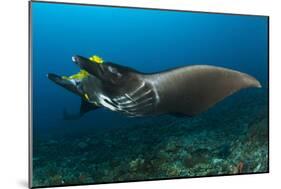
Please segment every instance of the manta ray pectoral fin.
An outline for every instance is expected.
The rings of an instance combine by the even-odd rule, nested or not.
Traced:
[[[75,120],[79,119],[86,113],[99,108],[99,107],[82,99],[81,98],[80,111],[79,113],[70,113],[65,109],[64,108],[63,115],[64,120]]]
[[[238,91],[242,89],[254,87],[255,88],[260,88],[261,86],[260,82],[250,75],[237,71],[220,67],[204,65],[198,65],[194,66],[189,66],[173,70],[155,75],[161,83],[159,86],[160,93],[163,98],[163,103],[160,108],[166,110],[166,112],[175,113],[182,113],[189,116],[193,116],[198,114],[207,110],[218,102]]]
[[[80,115],[82,116],[86,113],[90,111],[95,110],[99,108],[99,106],[97,106],[94,104],[88,102],[82,99],[81,100],[80,111]]]
[[[191,112],[187,111],[191,115],[195,115],[202,112],[207,110],[218,102],[238,91],[242,89],[251,88],[260,88],[261,86],[260,82],[253,77],[247,74],[234,70],[217,67],[207,66],[198,67],[197,73],[198,75],[194,75],[194,83],[191,87],[191,93],[190,100],[192,101],[190,104],[191,108]],[[196,71],[193,73],[196,74]]]
[[[75,84],[76,83],[74,83],[67,79],[61,76],[51,73],[47,74],[48,79],[49,79],[58,85],[61,86],[66,89],[76,94],[80,95],[80,94]]]

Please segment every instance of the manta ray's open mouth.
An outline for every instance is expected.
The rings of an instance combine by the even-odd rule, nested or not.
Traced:
[[[72,61],[82,69],[85,70],[91,74],[99,78],[102,77],[104,71],[103,64],[98,63],[94,62],[87,58],[81,56],[75,55],[76,56],[72,56]]]

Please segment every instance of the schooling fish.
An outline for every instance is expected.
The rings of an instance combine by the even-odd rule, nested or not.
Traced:
[[[48,78],[63,87],[80,96],[82,100],[81,101],[80,116],[89,111],[102,107],[108,108],[113,111],[120,112],[130,117],[156,115],[169,113],[190,116],[196,115],[207,110],[226,97],[241,89],[253,87],[260,88],[261,86],[260,82],[250,75],[237,71],[220,67],[205,65],[198,65],[181,67],[157,73],[148,74],[137,71],[131,68],[109,62],[105,62],[97,56],[95,59],[101,61],[95,62],[94,58],[90,59],[79,56],[75,56],[71,59],[82,69],[77,76],[64,77],[53,74],[48,74]]]

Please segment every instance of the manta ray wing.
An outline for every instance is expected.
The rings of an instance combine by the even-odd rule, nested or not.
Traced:
[[[247,74],[237,71],[219,67],[204,65],[198,65],[196,66],[189,66],[151,75],[150,78],[154,83],[160,97],[160,102],[158,108],[158,112],[169,113],[178,113],[193,116],[207,110],[221,100],[239,90],[244,88],[255,87],[260,88],[261,86],[259,82],[253,77]]]

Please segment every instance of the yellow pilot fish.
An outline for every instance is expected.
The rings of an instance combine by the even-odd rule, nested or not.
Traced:
[[[89,73],[88,72],[84,70],[80,70],[79,72],[73,75],[69,76],[62,76],[63,79],[73,80],[77,80],[80,81],[89,75]],[[100,57],[96,55],[92,55],[94,56],[89,57],[89,60],[91,60],[91,62],[99,64],[104,63],[104,60]]]
[[[62,76],[63,79],[66,79],[74,83],[80,82],[85,78],[89,76],[89,73],[85,70],[81,69],[79,72],[70,76]],[[94,56],[89,57],[89,60],[94,63],[100,64],[104,62],[104,60],[100,57],[96,55],[92,55]],[[87,95],[85,92],[84,97],[87,101],[89,101],[89,97],[88,94]]]

